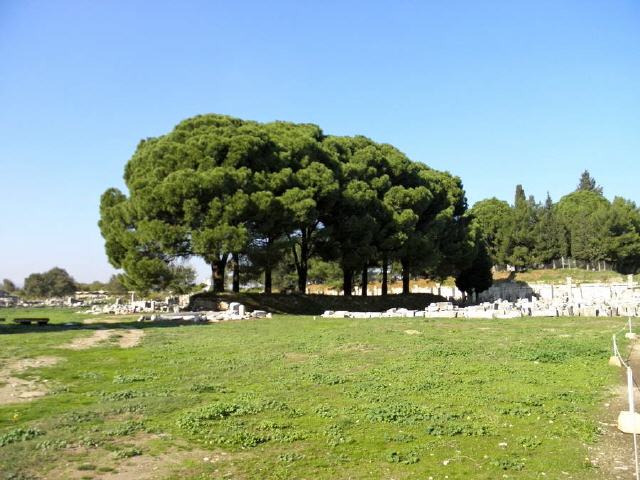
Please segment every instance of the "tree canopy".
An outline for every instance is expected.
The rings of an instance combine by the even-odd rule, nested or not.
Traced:
[[[521,185],[517,185],[514,205],[495,199],[483,200],[475,204],[470,211],[487,244],[487,250],[494,264],[508,264],[522,268],[529,268],[550,263],[564,257],[570,257],[587,265],[597,265],[607,262],[623,273],[635,273],[640,271],[640,240],[639,236],[640,211],[633,202],[616,196],[612,202],[604,197],[594,178],[585,170],[581,175],[577,189],[563,197],[555,204],[548,194],[544,204],[537,203],[533,197],[527,198]]]
[[[8,293],[12,293],[16,291],[18,289],[17,288],[14,282],[9,279],[5,278],[2,283],[2,290],[3,290]]]
[[[165,135],[141,141],[125,168],[126,193],[110,188],[101,197],[99,224],[110,263],[124,271],[124,283],[134,289],[166,289],[177,275],[176,266],[186,258],[199,256],[211,267],[214,290],[223,291],[226,265],[234,269],[234,291],[239,287],[240,270],[263,274],[265,291],[271,292],[272,273],[286,258],[295,268],[298,291],[305,292],[312,258],[337,262],[342,271],[345,296],[351,294],[354,273],[360,272],[366,288],[368,267],[382,265],[385,291],[386,273],[390,261],[401,261],[407,292],[409,274],[427,273],[434,276],[456,275],[471,266],[478,251],[470,233],[465,194],[460,179],[413,161],[391,145],[381,144],[362,136],[344,137],[325,135],[317,125],[285,122],[259,123],[211,113],[186,119]]]
[[[602,194],[603,192],[602,187],[598,186],[595,179],[591,176],[588,170],[584,170],[581,175],[577,188],[577,191],[590,191],[594,192],[598,194]]]
[[[23,292],[28,296],[38,298],[53,297],[59,297],[74,294],[77,288],[75,280],[63,268],[55,267],[48,271],[43,273],[35,273],[30,275],[25,279]]]

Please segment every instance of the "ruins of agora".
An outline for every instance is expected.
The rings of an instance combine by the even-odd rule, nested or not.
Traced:
[[[511,281],[496,282],[488,290],[468,298],[454,286],[447,286],[439,284],[429,287],[412,286],[411,294],[429,294],[442,299],[431,303],[421,310],[396,307],[381,311],[325,310],[320,317],[329,318],[381,318],[406,317],[478,319],[505,319],[525,317],[636,317],[640,316],[640,286],[633,275],[627,275],[627,282],[576,283],[568,276],[563,284],[541,283],[530,283]],[[139,321],[165,321],[178,320],[200,322],[213,322],[259,318],[271,318],[272,314],[264,310],[250,310],[238,302],[215,301],[215,309],[211,309],[211,302],[198,300],[198,294],[168,296],[161,300],[139,299],[133,291],[126,296],[114,297],[107,292],[78,292],[74,295],[63,298],[51,298],[39,301],[26,301],[0,290],[0,307],[17,307],[32,308],[56,307],[77,308],[80,313],[122,315],[141,314]],[[342,296],[342,291],[322,289],[323,295]],[[368,296],[380,296],[379,287],[369,287]],[[390,294],[401,300],[400,291],[391,288]],[[357,295],[361,294],[357,286],[354,291]]]

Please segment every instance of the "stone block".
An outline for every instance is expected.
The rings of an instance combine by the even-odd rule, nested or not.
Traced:
[[[492,310],[488,311],[480,310],[468,310],[464,312],[464,318],[473,319],[493,319],[494,317],[494,311]]]
[[[622,367],[622,364],[618,356],[614,355],[610,357],[608,364],[612,366],[621,367]]]
[[[501,311],[495,312],[494,317],[494,318],[498,319],[502,319],[521,318],[522,316],[522,312],[518,310],[512,310],[510,311]]]
[[[640,414],[635,412],[625,411],[621,411],[618,417],[617,425],[619,430],[625,433],[640,433]]]
[[[557,317],[558,313],[556,309],[554,308],[549,308],[547,309],[532,309],[531,312],[531,316],[534,317]]]

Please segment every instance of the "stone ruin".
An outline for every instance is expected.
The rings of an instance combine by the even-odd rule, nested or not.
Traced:
[[[146,321],[175,321],[204,322],[215,323],[223,321],[236,320],[242,320],[256,318],[271,318],[272,314],[262,310],[247,311],[245,306],[237,302],[230,302],[226,310],[216,311],[161,313],[141,316],[138,320],[139,322]]]
[[[617,300],[601,301],[572,301],[566,298],[557,298],[551,301],[543,299],[519,299],[514,302],[499,299],[493,302],[484,302],[477,305],[467,306],[457,306],[450,302],[443,302],[433,303],[423,310],[411,310],[403,308],[392,308],[383,312],[325,311],[321,316],[327,318],[380,318],[403,317],[445,318],[505,319],[527,317],[549,317],[574,316],[595,317],[599,316],[614,317],[640,317],[640,295]]]

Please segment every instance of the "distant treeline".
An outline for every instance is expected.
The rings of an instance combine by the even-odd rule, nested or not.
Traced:
[[[84,283],[78,282],[64,269],[59,267],[55,267],[45,272],[39,273],[32,273],[25,278],[23,288],[19,289],[14,282],[9,279],[5,278],[2,282],[0,289],[10,294],[16,294],[27,297],[34,298],[43,298],[73,296],[76,291],[104,291],[113,294],[119,294],[126,293],[127,289],[120,280],[121,275],[112,275],[108,282],[103,282],[95,281],[91,283]]]
[[[621,273],[637,273],[640,269],[640,211],[632,201],[616,196],[612,202],[603,196],[602,189],[586,170],[581,176],[577,189],[554,203],[548,194],[544,203],[539,203],[531,196],[527,198],[521,185],[516,186],[514,205],[495,198],[478,201],[470,211],[483,236],[493,263],[500,265],[508,264],[521,268],[533,268],[556,261],[559,266],[562,260],[570,257],[594,268],[607,262]]]

